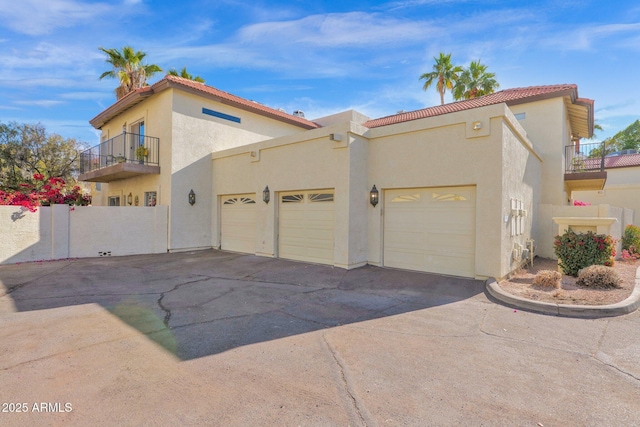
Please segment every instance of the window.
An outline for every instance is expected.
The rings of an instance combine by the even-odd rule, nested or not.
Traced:
[[[526,113],[522,112],[524,113],[518,113],[514,115],[517,120],[522,120],[526,118]]]
[[[130,135],[128,136],[129,150],[130,151],[129,156],[130,159],[137,159],[136,153],[139,146],[144,146],[145,140],[144,136],[145,132],[145,125],[143,120],[138,122],[131,125],[130,130]]]
[[[391,200],[391,203],[396,203],[415,202],[419,202],[420,200],[420,196],[419,192],[414,194],[408,194],[400,195],[396,197]]]
[[[436,201],[450,202],[451,201],[466,201],[467,199],[464,195],[456,193],[438,193],[434,192],[433,194],[432,192],[432,199]]]
[[[120,206],[120,196],[110,196],[108,199],[108,206]]]
[[[334,201],[334,197],[333,193],[309,193],[308,198],[309,202],[313,203],[314,202],[329,202]]]
[[[295,194],[293,195],[286,195],[282,196],[282,202],[285,203],[299,203],[303,202],[304,198],[304,194]]]
[[[222,203],[226,205],[239,204],[255,204],[255,200],[251,198],[247,197],[233,197],[235,198],[230,198],[226,200]]]
[[[157,192],[153,191],[154,192],[145,192],[145,206],[156,206],[157,198]]]

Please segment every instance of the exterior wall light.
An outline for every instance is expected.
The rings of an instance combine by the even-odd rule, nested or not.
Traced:
[[[267,185],[263,191],[263,201],[267,204],[269,203],[270,199],[270,191],[268,185]]]
[[[130,192],[127,197],[127,201],[128,205],[132,205],[133,200],[132,197],[133,197],[131,192]]]
[[[373,207],[374,207],[378,204],[379,200],[379,192],[376,187],[374,184],[370,192],[370,202]]]
[[[188,195],[188,201],[191,206],[192,206],[195,204],[196,200],[196,196],[193,190],[194,189],[191,189]]]

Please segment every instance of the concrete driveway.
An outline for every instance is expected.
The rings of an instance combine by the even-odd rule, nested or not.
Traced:
[[[369,426],[479,425],[562,426],[640,425],[640,314],[592,320],[560,318],[514,310],[491,302],[484,293],[484,284],[478,281],[368,267],[353,271],[209,250],[189,253],[75,260],[0,266],[0,426],[72,425]]]

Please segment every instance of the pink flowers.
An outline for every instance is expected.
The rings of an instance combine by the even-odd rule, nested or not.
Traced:
[[[623,248],[621,255],[622,259],[627,260],[636,260],[640,259],[640,254],[636,253],[632,247],[628,249],[630,250],[624,249]]]
[[[587,202],[577,201],[579,200],[574,200],[573,205],[576,206],[591,206],[591,203]]]
[[[56,177],[51,177],[40,188],[36,188],[33,184],[24,183],[20,185],[21,189],[16,191],[8,192],[0,190],[0,205],[10,205],[21,206],[32,212],[36,211],[38,206],[46,206],[54,204],[63,204],[83,206],[90,204],[91,200],[91,196],[82,194],[80,187],[74,186],[71,192],[63,193],[66,183],[62,178]],[[44,175],[37,173],[33,175],[35,181],[44,181]]]

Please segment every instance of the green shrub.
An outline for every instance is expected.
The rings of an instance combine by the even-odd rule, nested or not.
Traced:
[[[633,255],[640,253],[640,227],[633,225],[628,225],[625,229],[624,234],[622,238],[622,249],[626,251],[630,256],[630,258],[638,258]]]
[[[612,257],[615,256],[614,241],[612,237],[604,234],[596,234],[592,232],[584,233],[576,233],[569,229],[564,235],[555,237],[554,248],[555,254],[560,261],[559,264],[564,273],[576,277],[580,269],[593,265],[603,265],[612,266],[614,262]]]
[[[579,271],[576,283],[580,286],[599,288],[619,288],[622,280],[613,268],[601,265],[592,265]]]

